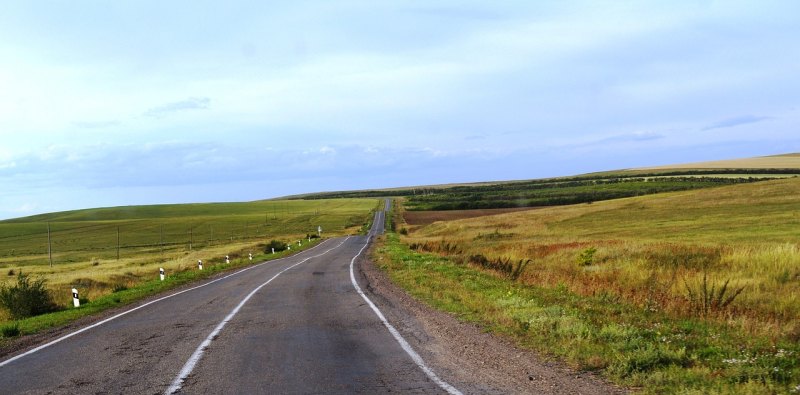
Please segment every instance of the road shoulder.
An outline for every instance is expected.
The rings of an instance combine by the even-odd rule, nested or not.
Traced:
[[[626,393],[625,390],[608,383],[596,375],[588,372],[578,372],[556,362],[547,361],[533,351],[520,349],[506,339],[484,332],[476,325],[460,321],[451,315],[434,309],[418,301],[390,281],[386,275],[368,258],[372,255],[373,244],[368,253],[358,260],[357,280],[371,299],[377,304],[391,324],[397,328],[411,345],[441,378],[465,393],[529,394],[534,393],[565,394],[611,394]]]

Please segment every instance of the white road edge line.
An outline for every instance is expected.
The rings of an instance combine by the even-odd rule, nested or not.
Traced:
[[[441,388],[452,395],[463,395],[460,391],[440,378],[429,368],[421,357],[415,352],[411,346],[402,336],[397,329],[392,326],[378,308],[366,295],[356,281],[354,274],[354,262],[361,254],[365,248],[369,245],[369,240],[351,261],[350,266],[350,275],[352,283],[358,293],[369,305],[378,317],[407,354],[411,357],[415,364],[434,382]]]
[[[96,323],[73,332],[23,353],[1,362],[0,367],[5,366],[19,359],[32,354],[74,336],[102,325],[106,323],[155,303],[171,298],[178,295],[204,287],[263,265],[269,263],[273,263],[290,258],[295,256],[292,256],[266,261],[243,269],[200,285],[159,298],[113,316]],[[332,239],[328,239],[316,246],[303,252],[308,252],[320,247]]]
[[[344,244],[350,237],[349,236],[336,246],[331,248],[320,254],[306,258],[303,260],[283,269],[268,280],[260,285],[248,294],[214,329],[197,348],[187,361],[180,371],[178,375],[164,393],[168,395],[173,394],[180,390],[185,380],[192,372],[196,365],[202,357],[205,351],[225,326],[238,312],[255,293],[285,272],[311,259],[322,256]]]

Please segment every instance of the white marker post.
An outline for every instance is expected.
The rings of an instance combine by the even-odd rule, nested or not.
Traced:
[[[227,255],[226,254],[225,259],[226,264],[229,264],[230,262],[229,256]]]
[[[318,236],[322,237],[321,236],[322,229],[321,226],[318,226],[317,232],[318,230]]]
[[[80,303],[79,296],[77,289],[73,288],[72,290],[73,302],[75,308],[76,308],[80,307]]]
[[[275,249],[273,248],[271,248],[272,254],[275,254]]]
[[[249,253],[249,260],[251,261],[253,260],[253,256],[252,253]]]
[[[160,281],[164,281],[165,279],[165,272],[164,268],[160,268],[159,271],[160,277]]]
[[[198,260],[198,268],[199,270],[203,270],[203,265],[202,260]]]
[[[301,246],[301,242],[299,239],[298,241],[297,244],[298,242],[298,247]]]

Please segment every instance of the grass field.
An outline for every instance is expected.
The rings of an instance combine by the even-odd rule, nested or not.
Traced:
[[[800,168],[800,153],[799,153],[739,159],[692,163],[677,165],[672,165],[642,168],[642,170],[663,170],[686,169],[739,169],[743,168],[756,169],[777,169]]]
[[[427,225],[437,221],[446,221],[479,217],[529,210],[536,208],[502,208],[498,209],[484,209],[468,210],[418,211],[406,211],[403,216],[406,223],[410,225]]]
[[[566,360],[583,369],[598,369],[622,384],[645,387],[646,392],[749,393],[800,392],[800,239],[800,178],[771,181],[527,211],[436,223],[420,227],[406,227],[410,234],[393,241],[391,235],[380,258],[396,280],[431,303],[517,337],[521,343]]]
[[[11,284],[20,272],[44,278],[59,304],[66,306],[71,302],[70,288],[78,288],[82,297],[94,300],[107,296],[115,290],[135,287],[157,277],[159,266],[172,274],[196,268],[198,258],[210,265],[223,264],[225,254],[237,262],[251,253],[263,257],[264,245],[273,239],[293,244],[296,250],[298,239],[307,244],[306,235],[316,234],[318,225],[322,227],[324,237],[358,232],[370,218],[370,211],[377,207],[376,199],[337,199],[313,201],[267,201],[235,203],[141,206],[94,209],[57,213],[0,221],[0,283]],[[51,229],[52,268],[49,263],[47,225]],[[0,309],[0,324],[9,317]]]

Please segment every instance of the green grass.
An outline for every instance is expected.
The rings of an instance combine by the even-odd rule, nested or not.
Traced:
[[[419,286],[418,295],[432,304],[477,321],[497,332],[509,333],[528,346],[566,360],[583,369],[599,369],[615,381],[651,392],[702,393],[775,393],[800,392],[800,355],[797,346],[800,340],[800,179],[793,178],[550,208],[434,223],[423,226],[398,226],[409,233],[398,242],[390,238],[385,260],[400,266],[384,263],[390,272],[404,272],[412,280],[397,278],[409,290]],[[531,260],[517,276],[516,264]],[[727,297],[735,295],[735,299],[726,305]],[[633,345],[625,339],[641,339]]]
[[[578,369],[598,370],[613,380],[626,386],[639,387],[646,393],[787,393],[800,384],[800,345],[795,341],[751,334],[724,324],[689,318],[676,318],[662,312],[644,310],[626,303],[611,293],[588,296],[572,293],[565,284],[548,287],[522,285],[437,255],[416,253],[390,232],[374,258],[393,280],[416,297],[436,308],[450,312],[467,321],[474,322],[493,332],[509,336],[523,346],[566,361]]]
[[[56,303],[64,307],[71,306],[71,288],[77,288],[82,296],[93,301],[79,312],[69,310],[20,323],[20,330],[26,334],[127,302],[128,296],[136,298],[158,292],[170,284],[192,280],[198,258],[212,268],[222,267],[225,255],[230,255],[232,262],[240,262],[250,253],[257,257],[261,256],[267,243],[273,239],[292,244],[292,252],[296,251],[298,239],[306,243],[306,234],[316,234],[318,225],[322,227],[324,237],[358,233],[370,219],[379,202],[375,199],[336,199],[321,201],[261,201],[257,202],[119,207],[73,211],[0,221],[0,284],[11,284],[19,272],[46,279]],[[168,284],[154,283],[159,267],[178,277]],[[50,223],[54,264],[50,268],[47,250],[47,223]],[[9,322],[9,313],[0,308],[0,327]],[[119,259],[117,259],[117,228],[120,235]]]
[[[165,250],[179,250],[206,246],[235,241],[274,237],[285,235],[303,235],[316,232],[317,226],[322,226],[326,233],[336,234],[363,223],[363,214],[373,206],[374,199],[339,199],[327,201],[264,201],[254,202],[116,207],[64,212],[0,221],[0,263],[23,261],[27,264],[48,264],[48,249],[47,226],[51,229],[51,243],[55,262],[73,262],[92,259],[117,259],[117,231],[119,228],[120,256],[161,253],[162,244]]]
[[[164,281],[160,281],[156,271],[151,279],[141,281],[129,287],[119,287],[116,291],[102,295],[83,304],[79,308],[65,307],[60,311],[13,321],[0,322],[0,327],[7,328],[16,328],[16,332],[11,330],[7,331],[12,336],[0,336],[0,348],[10,338],[20,335],[34,334],[40,331],[64,325],[83,317],[99,313],[112,308],[120,307],[192,282],[211,277],[223,271],[228,271],[250,265],[254,262],[260,262],[282,258],[297,252],[312,248],[320,243],[322,239],[312,239],[311,243],[307,242],[300,247],[294,245],[292,251],[284,251],[273,254],[258,253],[253,256],[253,261],[243,254],[236,254],[242,257],[233,259],[227,264],[220,260],[205,262],[203,272],[190,267],[174,272],[168,272]]]

